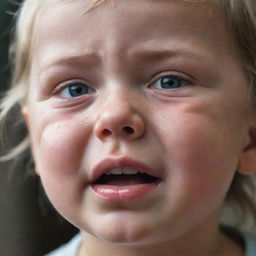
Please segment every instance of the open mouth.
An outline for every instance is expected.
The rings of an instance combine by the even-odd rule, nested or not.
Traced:
[[[128,186],[142,184],[154,183],[159,181],[159,179],[157,178],[142,172],[138,171],[134,169],[126,168],[115,168],[109,172],[100,176],[95,182],[94,184],[108,185],[117,186]]]
[[[117,160],[107,159],[101,162],[93,169],[92,176],[92,183],[90,188],[94,195],[102,199],[112,201],[125,201],[125,202],[140,198],[147,198],[146,195],[150,195],[158,191],[163,186],[158,186],[163,182],[162,178],[154,176],[154,173],[158,174],[158,172],[153,171],[145,165],[139,162],[124,158]]]

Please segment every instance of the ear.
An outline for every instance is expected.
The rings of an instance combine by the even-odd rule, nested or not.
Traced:
[[[26,126],[29,132],[30,128],[30,118],[29,114],[28,107],[27,105],[23,105],[21,108],[22,115],[26,124]],[[36,167],[36,163],[35,166],[35,170],[34,170],[36,174],[36,175],[40,176],[40,175]],[[32,153],[33,155],[33,151],[32,149]]]
[[[249,134],[249,141],[244,149],[242,154],[239,160],[237,171],[242,174],[247,175],[252,174],[256,172],[256,124],[254,127],[250,129]]]
[[[23,117],[28,130],[30,129],[30,121],[28,107],[27,105],[23,105],[21,108],[22,115]]]

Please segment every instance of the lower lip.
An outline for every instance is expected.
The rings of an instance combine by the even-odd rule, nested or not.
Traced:
[[[118,186],[108,185],[98,184],[94,184],[90,186],[91,190],[93,191],[95,195],[103,199],[111,201],[128,201],[137,199],[145,196],[152,192],[157,188],[158,184],[159,183],[150,183],[146,184],[141,184],[125,186]]]

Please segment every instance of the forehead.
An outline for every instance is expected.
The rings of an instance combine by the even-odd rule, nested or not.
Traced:
[[[232,54],[227,31],[224,20],[218,10],[207,1],[197,2],[174,0],[122,0],[114,1],[106,0],[102,3],[94,8],[90,9],[94,1],[75,0],[73,1],[61,1],[48,4],[42,9],[37,17],[35,24],[34,42],[33,47],[37,56],[40,55],[43,62],[47,62],[52,56],[60,54],[70,56],[79,54],[86,50],[87,52],[92,53],[98,52],[99,55],[104,56],[114,50],[123,54],[127,53],[138,48],[171,48],[174,44],[192,47],[197,50],[200,56],[202,50],[206,52],[209,50],[209,45],[212,44],[211,51],[219,55],[228,53]],[[199,41],[201,49],[197,48]]]
[[[52,21],[56,29],[58,25],[65,28],[65,24],[69,23],[70,27],[72,23],[78,25],[80,21],[84,18],[85,23],[82,25],[89,27],[103,22],[106,27],[111,24],[116,28],[127,22],[132,28],[134,24],[142,23],[142,21],[152,27],[156,25],[167,25],[163,27],[168,27],[170,23],[173,23],[178,17],[182,16],[184,25],[188,22],[191,22],[191,16],[194,21],[193,25],[201,25],[203,20],[209,27],[213,21],[216,27],[219,22],[220,16],[217,10],[209,1],[180,0],[114,0],[96,1],[100,3],[94,7],[95,1],[91,0],[64,0],[58,1],[48,2],[41,10],[36,20],[36,25],[43,25],[40,27],[55,28],[44,23],[46,19]],[[161,19],[165,22],[158,23]],[[116,22],[118,18],[120,22]],[[114,20],[114,24],[110,22]],[[149,24],[146,22],[151,21]]]

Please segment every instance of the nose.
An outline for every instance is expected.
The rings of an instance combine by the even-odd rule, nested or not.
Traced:
[[[116,98],[112,98],[112,100],[110,100],[101,108],[97,118],[94,130],[96,137],[102,141],[110,138],[115,139],[135,140],[140,138],[144,135],[145,131],[145,126],[144,121],[140,113],[133,107],[131,102],[126,99],[121,100],[121,99],[117,100]]]

